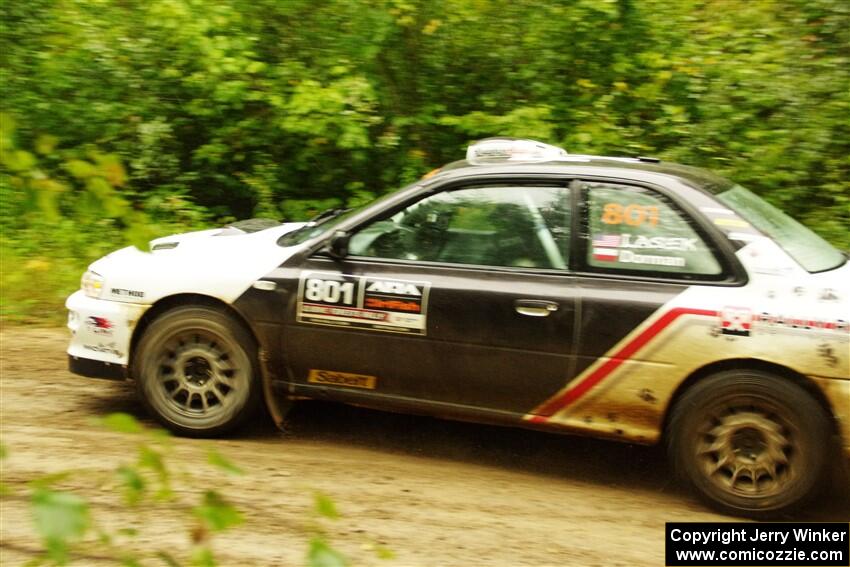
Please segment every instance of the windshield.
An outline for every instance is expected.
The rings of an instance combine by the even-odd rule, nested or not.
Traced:
[[[290,233],[285,234],[278,240],[278,244],[282,246],[290,246],[302,243],[331,229],[361,209],[351,210],[337,209],[336,212],[329,214],[322,213],[318,221],[312,221]]]
[[[843,254],[809,229],[743,187],[737,186],[717,195],[718,199],[731,208],[760,231],[770,237],[805,269],[810,272],[819,272],[833,269],[843,264],[846,260]]]
[[[405,189],[386,194],[373,201],[361,206],[350,209],[330,209],[320,214],[310,222],[296,230],[282,236],[278,241],[278,245],[283,246],[289,246],[296,245],[311,239],[329,231],[351,217],[367,208],[383,202],[391,198],[397,193]]]

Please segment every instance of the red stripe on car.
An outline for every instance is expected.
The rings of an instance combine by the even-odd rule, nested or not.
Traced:
[[[685,315],[694,315],[710,317],[718,317],[718,311],[687,308],[673,308],[663,315],[632,340],[625,345],[605,362],[580,381],[574,386],[562,393],[555,396],[537,408],[534,416],[527,419],[534,423],[545,423],[550,416],[563,409],[576,401],[604,379],[679,317]]]

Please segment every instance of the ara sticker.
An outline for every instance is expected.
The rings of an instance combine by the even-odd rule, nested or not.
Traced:
[[[296,318],[299,322],[389,332],[423,335],[427,333],[427,305],[430,283],[426,282],[319,272],[306,272],[300,277]]]
[[[375,389],[377,380],[375,376],[366,375],[318,369],[310,369],[308,376],[308,382],[321,385],[338,386],[368,389]]]

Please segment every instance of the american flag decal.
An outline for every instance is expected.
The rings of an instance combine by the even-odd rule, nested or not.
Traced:
[[[593,238],[593,247],[619,247],[620,243],[620,235],[601,235]]]

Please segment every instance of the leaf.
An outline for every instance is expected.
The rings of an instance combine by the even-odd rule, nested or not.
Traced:
[[[116,472],[121,478],[124,484],[124,495],[128,504],[133,505],[137,504],[144,494],[146,484],[143,477],[134,468],[127,466],[122,466]]]
[[[327,518],[334,519],[340,518],[334,502],[330,497],[317,491],[314,496],[315,510],[319,515]]]
[[[35,148],[36,152],[42,155],[48,155],[52,153],[59,141],[57,137],[55,136],[45,134],[38,137],[35,143]]]
[[[214,558],[212,550],[208,547],[201,547],[194,552],[191,565],[198,567],[215,567],[217,564]]]
[[[61,471],[55,473],[49,474],[33,480],[28,483],[30,487],[37,489],[46,489],[57,483],[62,481],[73,475],[73,471]]]
[[[169,553],[164,551],[158,551],[155,556],[160,559],[169,567],[180,567],[180,563]]]
[[[149,251],[151,239],[157,236],[152,229],[147,223],[147,219],[145,215],[136,211],[132,211],[122,219],[127,225],[124,235],[128,242],[137,248],[142,251]]]
[[[100,420],[100,424],[106,428],[116,432],[132,434],[144,433],[144,428],[138,420],[130,414],[120,412],[116,412],[108,415]]]
[[[99,156],[97,160],[100,167],[101,173],[108,183],[114,187],[121,187],[126,183],[127,175],[125,170],[118,157],[111,154]]]
[[[0,150],[8,150],[14,148],[14,144],[13,140],[16,127],[15,121],[12,116],[4,112],[0,112]]]
[[[382,560],[390,560],[395,558],[396,554],[390,549],[383,546],[378,545],[375,549],[376,556]]]
[[[90,518],[88,504],[78,496],[68,493],[39,488],[33,492],[31,500],[32,511],[36,529],[44,542],[48,557],[53,561],[59,564],[65,564],[68,559],[68,547],[70,543],[82,537],[90,526]]]
[[[83,160],[73,159],[65,163],[65,169],[73,176],[79,179],[84,179],[92,176],[96,174],[96,170],[93,164]]]
[[[331,547],[321,538],[316,537],[311,540],[308,555],[308,563],[309,567],[344,567],[348,565],[348,561],[345,556]]]
[[[14,172],[23,172],[32,169],[36,163],[35,157],[29,152],[22,150],[15,150],[11,151],[2,151],[2,163],[10,170]]]
[[[113,196],[114,190],[105,178],[92,176],[87,179],[86,184],[86,189],[93,195],[102,201]]]
[[[193,509],[194,515],[201,520],[210,531],[222,531],[239,524],[243,522],[243,518],[240,512],[233,506],[224,500],[223,497],[216,492],[211,490],[205,492],[201,505]]]
[[[244,471],[233,463],[233,462],[226,458],[213,448],[208,454],[208,462],[212,465],[217,467],[233,475],[240,475],[244,474]]]

